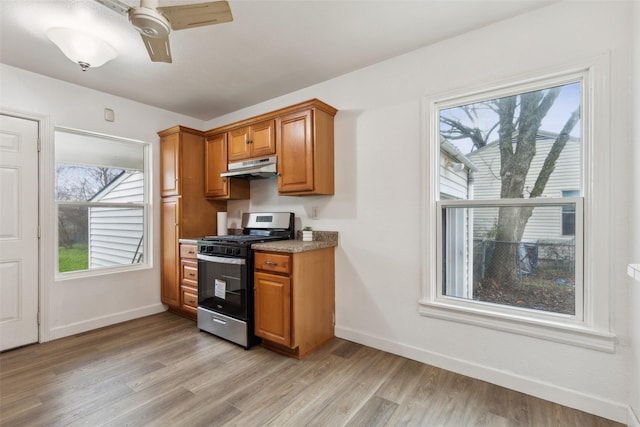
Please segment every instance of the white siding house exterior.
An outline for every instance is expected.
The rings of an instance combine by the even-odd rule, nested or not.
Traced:
[[[581,174],[581,143],[579,139],[570,138],[557,160],[556,166],[545,187],[542,197],[552,197],[557,198],[566,197],[567,192],[580,190]],[[474,175],[474,200],[500,199],[500,159],[498,142],[493,142],[466,155],[478,167]],[[528,222],[523,235],[523,240],[529,240],[552,239],[556,241],[569,241],[573,239],[573,235],[563,235],[562,224],[562,206],[542,208],[537,207]],[[532,160],[526,180],[524,198],[528,197],[527,191],[532,189],[547,155],[558,135],[542,131],[538,133],[538,141],[536,145],[536,154]],[[491,209],[475,209],[474,237],[479,238],[487,237],[495,223],[497,219],[497,208]]]
[[[142,240],[144,223],[144,208],[136,207],[90,207],[88,216],[89,226],[88,240],[89,260],[89,268],[137,263],[142,260],[144,244]],[[92,198],[91,202],[142,203],[144,195],[144,181],[142,172],[134,171],[125,171],[110,184]]]
[[[445,220],[448,225],[443,232],[447,235],[442,237],[446,245],[446,250],[444,256],[448,259],[458,258],[459,262],[446,263],[446,268],[444,280],[447,295],[468,298],[473,298],[473,288],[470,274],[473,270],[473,234],[469,232],[473,222],[472,211],[467,209],[448,210]],[[477,169],[474,164],[451,143],[443,139],[440,146],[439,173],[440,200],[462,200],[473,199],[473,182],[472,175]]]

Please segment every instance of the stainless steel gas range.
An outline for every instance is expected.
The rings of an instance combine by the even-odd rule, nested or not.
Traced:
[[[289,212],[268,212],[266,213],[244,213],[242,220],[242,235],[206,236],[198,241],[198,299],[197,324],[199,329],[210,333],[243,346],[247,349],[260,341],[254,334],[254,302],[253,279],[254,259],[251,244],[276,240],[294,239],[294,214]]]

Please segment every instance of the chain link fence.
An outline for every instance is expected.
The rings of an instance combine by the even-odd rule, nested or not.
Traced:
[[[477,283],[485,278],[493,260],[511,264],[518,270],[520,281],[526,276],[539,276],[543,279],[547,279],[558,285],[573,286],[575,277],[575,241],[557,241],[523,240],[519,242],[512,242],[498,241],[491,239],[474,239],[473,249],[474,283]]]

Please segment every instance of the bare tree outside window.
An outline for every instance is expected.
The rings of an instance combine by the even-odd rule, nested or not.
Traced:
[[[440,169],[441,199],[453,197],[443,193],[456,178],[459,185],[466,183],[465,195],[454,197],[459,200],[483,200],[483,206],[466,206],[464,213],[453,214],[460,206],[448,208],[443,201],[444,245],[454,245],[465,250],[450,251],[446,254],[444,272],[446,290],[462,286],[449,283],[453,276],[466,278],[470,288],[463,293],[477,298],[480,288],[491,286],[499,293],[509,292],[518,287],[522,292],[523,274],[536,275],[531,263],[523,270],[523,257],[533,258],[534,253],[537,268],[540,249],[544,248],[551,258],[551,245],[574,244],[569,234],[563,232],[563,213],[575,212],[575,201],[540,207],[530,201],[539,200],[542,204],[553,198],[562,198],[563,194],[559,188],[580,188],[581,154],[580,142],[581,82],[574,82],[458,105],[439,110],[439,132],[441,139],[441,156],[447,156]],[[541,306],[521,301],[496,302],[556,312],[553,301]],[[468,244],[470,236],[458,237],[464,245],[454,243],[455,235],[472,234],[475,241],[483,240],[485,246],[473,248]],[[453,217],[468,223],[456,234],[452,222]],[[574,301],[569,308],[558,311],[574,314]],[[465,169],[455,170],[450,164],[467,165]],[[574,277],[562,278],[568,285],[573,285]],[[458,263],[460,267],[450,267],[447,263]],[[578,183],[573,178],[563,181],[566,176],[577,177]],[[573,148],[566,152],[567,143]],[[480,249],[484,256],[478,258]],[[481,278],[476,274],[481,269]]]

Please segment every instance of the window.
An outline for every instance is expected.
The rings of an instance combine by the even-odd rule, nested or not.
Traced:
[[[575,208],[570,205],[564,205],[562,208],[562,236],[575,236]],[[562,191],[562,197],[575,197],[579,196],[579,191],[575,190],[571,190],[569,191]]]
[[[108,269],[147,265],[148,189],[147,166],[148,144],[134,141],[73,130],[58,128],[55,132],[55,196],[57,212],[58,273],[66,273],[82,271],[104,271]]]
[[[592,67],[503,86],[428,99],[426,164],[428,164],[425,191],[426,234],[423,242],[427,266],[423,273],[423,290],[420,306],[421,314],[526,334],[610,351],[612,345],[611,334],[602,326],[607,324],[606,308],[594,309],[593,294],[608,295],[606,290],[594,290],[587,280],[583,262],[585,250],[585,182],[592,174],[586,168],[591,136],[584,131],[593,128],[589,84]]]

